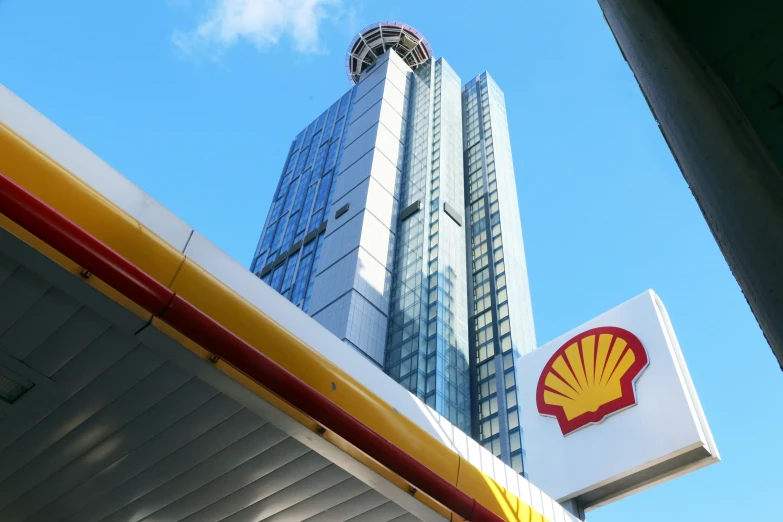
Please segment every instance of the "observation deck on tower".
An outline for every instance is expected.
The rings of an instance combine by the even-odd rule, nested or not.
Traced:
[[[380,56],[390,49],[394,50],[411,68],[415,69],[433,56],[432,48],[424,36],[413,27],[396,21],[383,21],[368,26],[361,30],[351,42],[346,55],[346,71],[352,84],[357,84],[363,72],[372,66]]]

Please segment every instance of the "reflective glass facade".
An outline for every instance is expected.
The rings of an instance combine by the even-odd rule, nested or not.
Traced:
[[[522,235],[503,93],[489,75],[484,73],[463,87],[466,210],[469,216],[466,230],[468,245],[467,259],[471,278],[470,307],[471,371],[476,383],[476,401],[473,436],[480,443],[519,472],[523,472],[522,430],[520,423],[514,361],[519,355],[535,348],[532,313],[522,241]]]
[[[334,189],[348,127],[355,89],[352,89],[302,131],[293,141],[267,217],[251,268],[263,280],[303,310],[308,311],[326,225],[333,197]]]
[[[514,359],[536,347],[514,172],[503,92],[488,74],[482,74],[465,85],[444,59],[428,60],[413,71],[395,56],[366,70],[362,81],[294,138],[251,268],[266,282],[376,364],[382,365],[387,374],[520,473],[524,470],[523,432],[520,425]],[[330,210],[339,173],[336,210]],[[344,148],[346,165],[340,165]]]
[[[406,141],[403,156],[403,167],[399,201],[401,208],[406,209],[411,205],[422,206],[421,210],[417,211],[401,220],[397,228],[387,345],[385,363],[385,370],[394,379],[422,399],[426,396],[428,311],[426,302],[427,290],[427,237],[425,231],[428,213],[423,204],[428,192],[431,150],[432,104],[432,63],[428,62],[413,72],[410,83]]]
[[[388,374],[463,431],[471,432],[471,402],[466,314],[467,307],[464,253],[464,234],[460,225],[442,211],[445,202],[455,209],[463,209],[462,126],[459,77],[444,60],[430,60],[412,73],[409,110],[400,196],[400,208],[421,207],[418,211],[404,217],[398,224],[385,367]]]

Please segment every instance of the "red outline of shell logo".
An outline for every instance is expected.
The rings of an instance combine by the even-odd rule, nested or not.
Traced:
[[[607,326],[588,330],[577,335],[562,345],[551,357],[542,371],[536,390],[536,403],[540,414],[555,417],[564,436],[591,424],[601,423],[605,418],[637,404],[635,382],[647,366],[649,361],[645,348],[637,337],[625,329]]]

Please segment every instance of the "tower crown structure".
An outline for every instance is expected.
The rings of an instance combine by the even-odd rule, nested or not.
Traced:
[[[395,21],[383,21],[366,26],[352,39],[346,54],[346,71],[352,84],[357,85],[363,71],[373,66],[377,59],[390,49],[395,51],[411,69],[415,69],[433,56],[432,48],[424,36],[414,28],[406,24]]]

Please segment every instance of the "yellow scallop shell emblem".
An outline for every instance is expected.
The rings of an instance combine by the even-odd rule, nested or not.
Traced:
[[[539,412],[544,415],[554,416],[558,420],[562,433],[566,435],[587,425],[600,422],[608,416],[636,404],[635,381],[648,363],[648,356],[640,340],[629,331],[615,327],[602,327],[586,331],[569,340],[556,351],[545,366],[538,383],[536,400]]]

